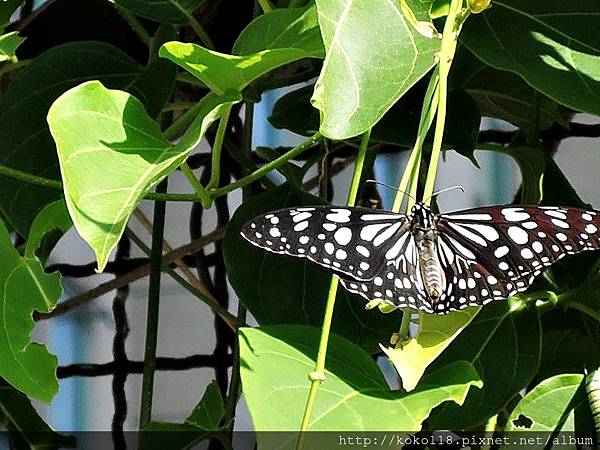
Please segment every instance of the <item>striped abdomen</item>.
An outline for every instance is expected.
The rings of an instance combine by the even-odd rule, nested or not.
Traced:
[[[445,274],[439,260],[436,242],[437,237],[433,231],[427,231],[417,243],[419,256],[419,267],[426,291],[433,300],[437,300],[446,289],[446,279]]]

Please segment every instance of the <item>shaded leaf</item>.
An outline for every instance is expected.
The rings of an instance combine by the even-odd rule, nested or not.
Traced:
[[[215,93],[220,95],[229,90],[241,91],[253,81],[273,69],[298,59],[311,56],[309,52],[298,48],[288,48],[267,50],[244,56],[234,56],[206,49],[195,44],[173,41],[165,44],[160,48],[159,55],[170,60],[186,70],[204,83]]]
[[[200,441],[207,438],[211,432],[217,431],[224,414],[224,403],[218,384],[214,381],[208,385],[202,398],[189,417],[182,423],[174,423],[152,422],[140,436],[140,450],[158,450],[166,448],[176,450],[189,448]]]
[[[131,11],[140,16],[159,22],[164,22],[179,25],[189,24],[189,17],[194,10],[207,0],[115,0],[115,3]]]
[[[240,33],[233,48],[233,53],[239,55],[247,55],[270,49],[294,48],[304,50],[307,57],[324,58],[325,52],[319,28],[316,5],[312,4],[302,8],[287,8],[275,9],[257,17]]]
[[[383,116],[402,95],[434,66],[434,54],[440,49],[440,40],[424,38],[406,21],[400,10],[400,4],[393,2],[373,2],[369,0],[317,0],[320,27],[327,55],[311,101],[321,113],[321,132],[331,139],[342,139],[358,135],[370,128]],[[419,18],[418,1],[410,5]]]
[[[82,84],[66,92],[53,104],[48,114],[48,123],[57,145],[67,205],[74,224],[81,236],[94,249],[100,272],[104,269],[111,251],[117,245],[131,213],[146,193],[185,160],[189,153],[197,144],[210,124],[219,117],[222,109],[238,101],[238,95],[229,93],[221,97],[210,95],[205,97],[203,107],[194,122],[177,145],[171,145],[161,134],[157,124],[148,115],[139,100],[125,92],[107,89],[99,82],[95,81]]]
[[[229,279],[239,298],[261,325],[290,324],[321,325],[332,273],[307,260],[273,254],[252,245],[240,235],[241,228],[249,220],[263,213],[285,207],[324,204],[323,200],[285,184],[248,199],[239,207],[229,223],[223,245],[224,257]],[[334,332],[348,338],[371,353],[379,351],[378,343],[387,341],[392,333],[397,330],[400,318],[398,314],[383,315],[374,310],[365,311],[365,299],[352,294],[340,287],[338,291],[332,328]]]
[[[326,382],[320,389],[310,424],[311,431],[381,431],[394,430],[417,431],[434,406],[446,400],[462,403],[471,386],[481,386],[477,375],[470,363],[458,362],[430,374],[414,392],[391,391],[377,365],[370,356],[354,344],[336,335],[331,335],[326,366]],[[240,356],[240,368],[243,392],[256,431],[288,431],[297,430],[301,420],[310,384],[306,377],[307,373],[313,371],[320,331],[314,327],[285,325],[257,328],[241,328],[239,334]],[[295,435],[286,443],[279,441],[280,448],[293,448]],[[260,449],[262,439],[269,440],[266,432],[258,435]]]
[[[565,2],[561,0],[548,0],[543,2],[514,0],[493,1],[493,7],[467,21],[461,35],[461,41],[474,53],[489,65],[517,73],[536,89],[559,103],[579,111],[600,115],[600,81],[597,75],[600,68],[600,42],[597,31],[598,4],[596,0],[581,0],[577,2]]]
[[[372,131],[370,140],[405,147],[411,147],[415,140],[419,122],[419,117],[424,91],[427,84],[423,83],[416,86],[391,107],[375,125]],[[444,142],[453,147],[461,154],[473,160],[473,153],[478,137],[480,118],[477,107],[472,98],[462,90],[458,89],[450,91],[448,101],[448,115],[444,138]],[[319,124],[319,112],[310,103],[310,97],[313,91],[313,86],[305,86],[288,93],[281,97],[275,104],[268,120],[276,128],[289,130],[300,135],[309,136],[318,130]]]
[[[98,79],[111,88],[128,88],[144,70],[133,59],[118,49],[105,43],[89,41],[71,43],[58,46],[46,51],[21,70],[0,99],[0,163],[28,173],[48,178],[59,179],[60,175],[55,146],[46,123],[46,116],[51,104],[60,94],[86,80]],[[13,194],[0,197],[0,208],[13,227],[23,236],[27,236],[33,219],[44,206],[60,198],[62,194],[58,191],[41,187],[8,177],[0,176],[0,191]]]
[[[0,3],[0,30],[4,30],[4,29],[10,22],[10,20],[17,8],[22,4],[24,0],[5,0]]]
[[[416,336],[405,344],[398,348],[388,347],[381,347],[384,352],[393,364],[402,381],[402,387],[408,391],[412,391],[417,385],[427,368],[451,343],[473,319],[481,308],[468,308],[464,310],[453,312],[447,315],[421,314],[419,321],[419,328]]]
[[[442,367],[455,361],[469,361],[479,373],[484,384],[483,389],[470,391],[462,407],[450,404],[446,404],[434,410],[428,423],[430,429],[468,429],[481,424],[494,415],[519,391],[529,384],[537,372],[541,347],[539,318],[536,308],[523,308],[520,302],[511,299],[487,305],[440,356],[431,367],[431,369]]]
[[[593,431],[594,426],[585,390],[584,376],[579,374],[561,374],[543,381],[532,390],[516,405],[508,419],[506,426],[506,432],[523,430],[543,432]],[[526,418],[531,421],[531,425],[526,427],[520,425],[519,418]],[[538,448],[544,448],[541,444]]]
[[[0,304],[0,361],[0,375],[13,386],[29,396],[44,402],[49,403],[58,390],[58,382],[56,376],[57,358],[49,353],[43,345],[31,342],[31,334],[35,325],[32,316],[33,311],[51,312],[62,292],[59,273],[45,274],[37,258],[21,257],[13,246],[4,224],[0,222]]]
[[[45,449],[73,448],[77,445],[74,436],[65,436],[57,433],[50,428],[41,418],[31,404],[28,398],[24,395],[0,380],[0,415],[4,417],[7,421],[7,427],[11,439],[16,446],[14,448]]]
[[[532,107],[537,94],[539,105],[539,129],[543,130],[551,127],[555,123],[565,123],[561,113],[561,108],[557,103],[545,96],[538,93],[521,78],[513,72],[498,70],[485,64],[464,47],[460,46],[454,61],[449,80],[449,85],[454,88],[459,87],[467,91],[477,103],[482,116],[498,118],[506,121],[520,128],[528,134],[532,134],[536,127],[533,121]]]
[[[57,242],[63,234],[71,228],[72,224],[66,205],[65,201],[61,199],[46,206],[38,215],[33,222],[26,244],[25,251],[25,256],[29,258],[38,257],[43,265]]]
[[[563,373],[581,373],[595,367],[600,367],[600,322],[595,320],[580,312],[570,309],[565,310],[557,309],[541,315],[543,336],[542,334],[543,343],[538,378],[542,379]]]

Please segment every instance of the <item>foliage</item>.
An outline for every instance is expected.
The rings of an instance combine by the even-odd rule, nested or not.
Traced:
[[[293,205],[322,205],[347,188],[336,173],[355,165],[348,203],[382,207],[380,197],[369,182],[383,158],[394,163],[400,192],[392,208],[410,207],[414,200],[403,201],[404,192],[425,200],[433,193],[440,156],[458,152],[478,169],[480,152],[509,155],[521,171],[515,203],[582,205],[582,200],[553,158],[562,139],[574,136],[599,137],[600,98],[600,44],[597,31],[598,1],[526,1],[402,0],[390,3],[367,0],[290,0],[241,2],[237,12],[218,0],[126,0],[85,2],[81,21],[110,16],[109,31],[72,27],[60,1],[31,12],[31,2],[0,1],[0,299],[0,418],[16,441],[34,446],[74,445],[73,441],[53,433],[32,408],[29,399],[50,402],[58,391],[57,358],[30,337],[38,319],[49,320],[106,292],[105,286],[56,305],[62,292],[61,273],[50,273],[51,250],[71,225],[96,254],[95,264],[73,268],[70,259],[56,266],[64,275],[114,272],[116,336],[114,384],[118,384],[128,330],[125,303],[129,282],[149,274],[150,299],[159,299],[161,276],[170,276],[215,313],[217,342],[214,358],[224,364],[190,416],[180,424],[142,419],[142,448],[186,448],[203,439],[216,438],[227,448],[240,394],[245,398],[255,430],[350,430],[354,431],[487,430],[494,424],[498,435],[513,430],[587,431],[593,424],[584,387],[584,374],[600,365],[599,254],[571,256],[546,270],[529,291],[502,302],[442,316],[366,310],[364,299],[339,288],[330,273],[305,260],[270,254],[250,245],[238,233],[246,221],[262,213]],[[170,251],[163,236],[165,202],[191,202],[192,244]],[[141,416],[151,418],[158,318],[149,314]],[[294,133],[300,144],[292,148],[254,148],[254,131],[267,125]],[[155,202],[151,249],[127,226],[143,200]],[[166,180],[179,171],[189,183],[186,193],[170,192]],[[199,218],[215,206],[219,229],[207,234]],[[279,87],[273,107],[260,117],[256,104]],[[402,388],[392,391],[379,366],[394,369]],[[241,305],[236,312],[227,308],[227,277]],[[141,262],[128,257],[129,241],[150,256]],[[116,437],[123,429],[122,405],[116,407],[113,429]],[[166,431],[180,431],[179,440],[163,440]],[[215,254],[207,259],[202,247],[215,243]],[[280,446],[294,448],[296,434]],[[482,176],[480,190],[494,189]],[[586,123],[579,122],[578,112],[591,115]],[[65,33],[47,33],[46,24]],[[258,448],[270,447],[262,435]]]

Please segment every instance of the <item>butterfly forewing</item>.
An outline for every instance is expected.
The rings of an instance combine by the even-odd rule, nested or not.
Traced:
[[[385,211],[375,211],[365,208],[348,208],[332,206],[316,206],[283,209],[258,217],[245,225],[241,231],[242,235],[253,244],[272,252],[307,258],[340,274],[358,280],[371,280],[385,264],[388,256],[396,252],[393,245],[398,242],[398,238],[408,230],[408,220],[406,216]]]
[[[367,209],[330,206],[293,208],[276,211],[257,218],[245,225],[241,234],[256,245],[272,252],[308,258],[334,271],[345,288],[370,300],[380,300],[402,307],[408,307],[434,313],[443,313],[506,298],[527,289],[543,269],[569,254],[600,248],[600,213],[586,209],[530,206],[501,206],[480,208],[433,216],[426,206],[419,203],[411,216]],[[432,254],[419,255],[419,234],[425,230],[435,235],[438,264],[445,276],[445,288],[439,297],[434,298],[426,292],[427,272],[421,265],[423,257],[432,264]]]

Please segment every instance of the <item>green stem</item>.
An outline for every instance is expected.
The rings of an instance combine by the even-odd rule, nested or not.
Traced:
[[[186,16],[192,28],[199,38],[203,46],[213,51],[215,48],[214,44],[203,27],[200,23],[195,17],[192,12],[188,11],[187,9],[181,8],[182,13]]]
[[[181,135],[194,120],[204,105],[204,98],[199,101],[192,107],[182,115],[162,133],[163,137],[168,140],[172,140]]]
[[[410,211],[414,203],[418,186],[418,177],[422,156],[422,149],[428,132],[433,121],[439,92],[438,77],[438,71],[434,70],[424,99],[421,114],[416,140],[403,173],[393,205],[392,211],[399,212],[406,193],[407,192],[411,195],[408,195],[407,211]]]
[[[176,102],[170,103],[166,105],[162,108],[162,112],[177,111],[189,110],[195,106],[197,102],[188,102],[182,101],[180,102]]]
[[[442,38],[441,50],[438,54],[439,61],[438,66],[439,79],[438,83],[438,97],[435,130],[430,163],[425,184],[423,196],[424,203],[430,204],[434,188],[438,165],[442,147],[445,124],[447,105],[447,89],[448,77],[452,61],[456,50],[458,29],[457,26],[457,17],[462,8],[463,0],[452,0],[447,18],[444,27]]]
[[[220,182],[220,173],[221,155],[223,144],[223,142],[231,110],[231,107],[227,107],[222,111],[217,132],[212,150],[211,163],[211,175],[206,189],[214,189],[218,187]]]
[[[304,432],[308,431],[313,410],[320,384],[325,380],[325,362],[334,309],[335,302],[339,280],[337,277],[332,277],[331,281],[325,310],[318,351],[314,371],[309,374],[311,384],[302,421],[298,440],[296,450],[302,450],[304,443]],[[363,134],[355,166],[347,202],[348,206],[354,206],[359,188],[370,135],[370,130]]]
[[[192,170],[186,161],[179,166],[198,196],[201,200],[202,205],[206,208],[209,208],[211,204],[211,200],[210,195],[197,178],[194,174]]]
[[[139,429],[141,431],[147,428],[151,421],[152,402],[153,398],[154,375],[156,364],[156,352],[158,336],[159,307],[162,258],[166,202],[155,202],[154,211],[151,256],[151,268],[149,280],[149,291],[147,317],[145,351],[142,386],[140,421]],[[157,191],[166,192],[168,182],[166,178],[157,187]]]
[[[223,187],[214,189],[210,192],[213,199],[243,187],[261,178],[273,170],[302,153],[313,145],[322,138],[321,133],[317,132],[299,145],[278,158],[266,164],[247,176],[235,182]]]
[[[278,167],[297,156],[309,148],[322,138],[321,134],[317,132],[301,144],[280,157],[266,164],[247,176],[235,182],[223,187],[215,189],[209,193],[212,199],[224,195],[237,189],[245,186],[259,179]],[[0,165],[0,174],[36,185],[48,188],[59,190],[63,189],[63,185],[61,181],[37,176],[6,166]],[[143,198],[147,200],[160,201],[185,202],[201,202],[204,200],[197,194],[187,194],[157,193],[147,193]],[[170,127],[164,134],[166,138],[169,132],[173,127]]]
[[[149,47],[151,46],[152,42],[152,37],[147,31],[142,24],[137,18],[136,16],[126,9],[114,3],[114,6],[119,15],[124,19],[132,30],[138,37],[142,43]]]
[[[263,13],[267,13],[273,10],[274,9],[272,5],[269,0],[258,0],[258,3],[263,11]]]
[[[410,333],[409,326],[410,328],[411,318],[412,314],[410,309],[402,310],[402,318],[400,327],[398,333],[398,341],[395,346],[395,348],[401,348],[406,342],[406,341],[410,339]]]

